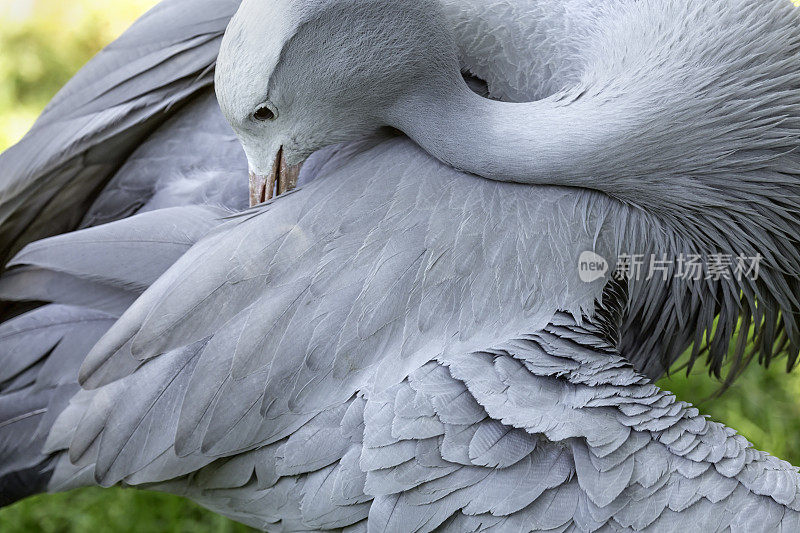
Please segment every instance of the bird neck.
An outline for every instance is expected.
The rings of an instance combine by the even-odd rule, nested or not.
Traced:
[[[531,184],[571,186],[599,190],[627,202],[635,198],[637,173],[646,169],[636,169],[625,154],[624,140],[633,127],[617,105],[599,105],[588,98],[583,100],[577,94],[564,100],[563,95],[527,103],[506,103],[484,98],[474,93],[462,82],[446,91],[438,90],[406,99],[398,109],[392,125],[400,129],[433,156],[457,169],[495,180]],[[632,182],[627,187],[620,186],[623,180]],[[633,192],[634,196],[622,197],[627,192]]]

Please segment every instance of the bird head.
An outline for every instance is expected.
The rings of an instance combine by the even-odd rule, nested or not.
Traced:
[[[323,147],[360,138],[388,124],[392,110],[411,88],[423,83],[434,86],[444,77],[451,79],[460,76],[456,47],[437,3],[430,0],[403,0],[388,2],[380,0],[244,0],[224,35],[216,67],[216,93],[223,113],[240,139],[248,159],[251,177],[251,203],[258,203],[271,196],[272,187],[281,172],[296,173],[298,167],[310,154]]]

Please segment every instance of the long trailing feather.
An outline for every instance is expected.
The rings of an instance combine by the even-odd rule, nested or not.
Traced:
[[[239,5],[237,0],[167,0],[148,13],[120,38],[102,52],[71,80],[51,102],[23,140],[0,155],[0,264],[29,242],[72,229],[77,226],[97,192],[143,140],[190,97],[212,83],[210,68],[214,63],[220,39],[229,18]]]
[[[54,467],[53,458],[43,452],[43,446],[53,423],[78,389],[76,385],[78,365],[88,349],[110,326],[117,317],[93,310],[67,306],[48,305],[22,315],[0,325],[0,426],[0,507],[44,489]]]

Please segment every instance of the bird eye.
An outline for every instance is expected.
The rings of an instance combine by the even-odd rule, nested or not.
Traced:
[[[259,121],[266,121],[273,120],[276,116],[275,112],[271,108],[266,105],[262,105],[257,108],[253,115],[254,118]]]

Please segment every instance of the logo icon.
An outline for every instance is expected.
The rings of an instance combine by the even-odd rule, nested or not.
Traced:
[[[608,263],[603,257],[591,251],[585,251],[581,253],[578,262],[579,276],[582,282],[588,283],[603,278],[608,271]]]

